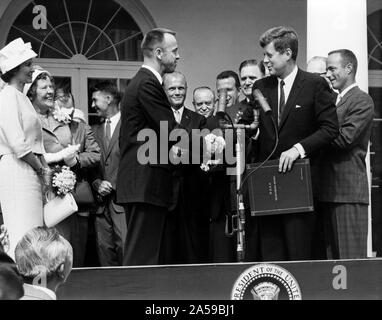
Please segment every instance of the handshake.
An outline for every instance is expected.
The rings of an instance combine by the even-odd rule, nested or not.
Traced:
[[[47,153],[43,155],[45,159],[48,164],[57,162],[64,161],[67,166],[72,167],[77,164],[77,156],[79,151],[80,145],[81,144],[74,145],[70,145],[70,143],[67,147],[58,152],[54,153]]]

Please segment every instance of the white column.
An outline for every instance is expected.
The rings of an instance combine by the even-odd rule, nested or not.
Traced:
[[[314,56],[327,56],[328,52],[338,49],[349,49],[354,52],[358,60],[358,67],[356,80],[361,89],[368,92],[368,58],[367,35],[367,0],[307,0],[307,61]],[[369,206],[368,256],[372,256],[371,247],[371,210]],[[368,153],[367,162],[369,181],[369,192],[371,187],[370,178],[370,159]]]

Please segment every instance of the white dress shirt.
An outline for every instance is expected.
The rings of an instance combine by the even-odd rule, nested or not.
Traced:
[[[110,128],[111,130],[110,135],[111,133],[110,138],[112,137],[116,127],[120,119],[121,115],[120,111],[110,118],[109,117],[110,124]],[[108,121],[105,121],[105,133],[106,131],[106,122]]]
[[[353,88],[357,86],[357,83],[354,83],[352,84],[345,89],[340,93],[337,96],[336,104],[337,106],[340,101],[346,94],[348,92]]]
[[[162,77],[155,69],[150,66],[146,65],[142,65],[142,68],[145,68],[151,71],[156,77],[162,86],[163,81]]]
[[[183,106],[177,110],[171,107],[172,110],[174,114],[174,117],[177,122],[178,123],[180,124],[182,117],[184,109],[184,106]],[[178,111],[179,117],[178,119],[176,114]]]
[[[284,87],[285,105],[286,105],[294,82],[297,75],[298,70],[298,66],[295,66],[292,72],[286,77],[284,79],[278,78],[278,103],[279,105],[280,97],[280,82],[283,80],[285,84],[284,85],[283,89]],[[298,143],[293,146],[298,150],[298,151],[300,155],[301,159],[306,157],[306,155],[305,151],[303,147],[300,143]],[[280,112],[279,108],[277,112]],[[278,108],[280,107],[278,104]]]

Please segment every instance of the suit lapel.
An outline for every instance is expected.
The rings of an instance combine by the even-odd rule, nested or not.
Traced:
[[[184,108],[180,124],[182,127],[187,129],[188,130],[191,119],[190,115],[186,107],[184,107]]]
[[[269,101],[268,102],[270,106],[274,106],[272,109],[273,120],[278,118],[278,82],[276,77],[273,77],[273,80],[269,87]]]
[[[118,140],[119,136],[120,127],[121,123],[121,121],[119,120],[116,127],[114,131],[111,139],[107,151],[106,149],[105,158],[106,160],[108,156],[109,156],[114,145]]]
[[[59,127],[62,125],[62,124],[53,118],[54,117],[50,115],[46,118],[47,122],[50,117],[50,122],[48,122],[54,126],[51,128],[49,127],[47,123],[43,120],[40,121],[43,129],[44,130],[48,133],[52,135],[58,139],[54,131]]]
[[[282,116],[279,127],[279,132],[288,117],[290,112],[292,108],[295,104],[295,101],[303,85],[304,78],[302,73],[299,69],[293,84],[286,103],[285,108],[282,114]]]
[[[345,95],[340,101],[336,107],[336,108],[340,108],[353,93],[353,92],[357,91],[355,89],[359,87],[357,86],[355,87],[354,87],[348,91]]]
[[[99,124],[95,133],[97,136],[97,141],[98,141],[100,146],[102,149],[102,154],[106,154],[107,150],[106,151],[104,142],[105,138],[105,131],[104,122],[103,122]]]
[[[72,137],[72,144],[76,144],[79,139],[78,138],[78,133],[79,135],[77,128],[78,130],[78,125],[80,124],[75,121],[71,121],[69,127],[70,125],[70,129]]]

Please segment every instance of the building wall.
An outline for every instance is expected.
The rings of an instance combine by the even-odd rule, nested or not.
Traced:
[[[281,25],[293,26],[299,35],[300,40],[298,61],[301,67],[305,68],[306,60],[306,0],[298,0],[215,0],[141,0],[153,17],[158,26],[167,27],[177,31],[181,60],[178,66],[178,70],[184,73],[188,79],[189,93],[187,100],[188,105],[191,106],[191,97],[193,88],[200,85],[208,85],[214,88],[216,75],[221,71],[228,69],[237,70],[241,60],[252,58],[262,59],[263,55],[258,41],[261,34],[270,27]]]
[[[227,69],[237,70],[241,61],[250,58],[262,59],[262,52],[258,42],[260,35],[268,28],[279,25],[288,25],[294,27],[300,37],[300,51],[298,60],[300,65],[304,68],[306,63],[306,0],[300,0],[205,0],[140,0],[151,15],[157,26],[167,27],[176,30],[179,44],[181,59],[177,70],[184,72],[188,80],[189,92],[186,105],[191,106],[191,97],[193,88],[200,85],[208,85],[214,88],[216,75],[221,71]],[[4,25],[11,23],[3,15],[6,10],[13,12],[13,4],[29,3],[29,0],[1,0],[0,5],[0,25],[4,31]]]

